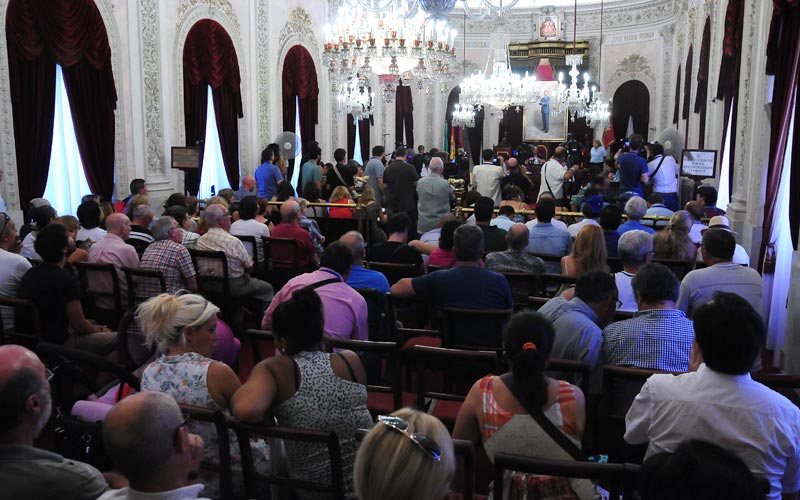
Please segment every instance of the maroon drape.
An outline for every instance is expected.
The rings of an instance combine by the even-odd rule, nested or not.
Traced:
[[[691,78],[693,66],[693,46],[690,45],[687,55],[684,80],[684,90],[682,114],[682,119],[686,120],[685,139],[684,143],[685,147],[689,147],[688,140],[690,111],[692,78]]]
[[[469,147],[469,153],[474,164],[481,164],[481,157],[484,126],[484,109],[482,106],[480,109],[475,111],[475,127],[469,128],[467,130],[467,140]]]
[[[46,185],[51,152],[55,94],[55,64],[61,65],[84,170],[91,190],[109,200],[113,192],[114,164],[114,113],[117,97],[110,58],[111,54],[106,29],[100,14],[92,0],[13,0],[8,4],[6,23],[12,104],[21,201],[25,207],[31,198],[42,196]]]
[[[184,44],[183,57],[184,83],[184,105],[186,140],[188,146],[202,144],[205,136],[207,104],[199,101],[207,99],[207,87],[211,85],[215,116],[223,161],[228,180],[233,188],[239,187],[239,162],[238,119],[243,117],[243,112],[240,88],[241,80],[236,52],[231,38],[220,24],[210,19],[202,19],[193,25]],[[197,194],[202,168],[202,162],[200,171],[187,175],[187,188],[191,194]]]
[[[731,130],[731,139],[736,137],[738,119],[738,106],[733,106],[738,98],[741,61],[741,54],[744,12],[744,0],[728,0],[725,23],[725,32],[716,99],[724,99],[723,114],[723,124],[720,151],[724,151],[726,146],[726,132],[729,126]],[[733,192],[733,184],[735,164],[734,160],[736,142],[732,139],[729,148],[729,192]]]
[[[297,132],[295,126],[297,109],[295,100],[299,100],[300,128],[300,134],[304,143],[316,140],[315,127],[318,122],[318,102],[319,90],[316,69],[311,55],[302,45],[296,45],[289,49],[285,59],[282,73],[283,119],[283,131]]]
[[[698,148],[703,149],[704,147],[708,96],[708,73],[710,50],[710,28],[711,26],[710,17],[707,17],[703,32],[697,79],[697,88],[695,101],[694,112],[700,114],[698,137]]]
[[[629,117],[633,118],[633,129],[647,140],[649,131],[649,124],[650,96],[647,87],[641,82],[637,80],[629,80],[622,84],[616,91],[613,97],[613,102],[611,112],[611,121],[614,130],[618,136],[626,133],[628,124]]]
[[[500,123],[498,144],[502,144],[502,139],[506,134],[509,147],[515,148],[523,142],[523,127],[524,107],[519,105],[519,111],[514,106],[504,109],[502,119]],[[487,149],[491,149],[489,146]]]
[[[363,163],[366,164],[370,157],[370,132],[371,118],[359,120],[358,125],[361,155]],[[356,128],[352,114],[348,114],[346,119],[347,121],[347,146],[348,158],[354,158],[355,154]]]
[[[396,144],[404,144],[410,148],[414,148],[413,97],[410,86],[402,85],[402,80],[396,90],[395,108],[396,140]]]
[[[773,235],[772,231],[787,144],[790,140],[795,144],[800,144],[800,106],[797,100],[800,65],[800,9],[796,4],[796,0],[773,0],[774,8],[767,50],[767,73],[774,75],[769,157],[761,249],[758,268],[762,268],[767,244],[773,243]],[[790,204],[789,213],[791,234],[794,248],[798,249],[798,225],[800,221],[800,205],[798,183],[800,179],[800,147],[793,147],[791,162]],[[789,137],[789,130],[793,117],[795,122],[793,137]]]
[[[677,73],[675,93],[674,104],[673,123],[677,125],[679,121],[680,113],[680,100],[681,78],[681,73],[682,69],[679,64]]]

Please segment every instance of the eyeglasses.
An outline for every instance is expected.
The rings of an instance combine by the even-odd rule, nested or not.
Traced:
[[[182,421],[179,426],[175,429],[174,434],[174,442],[178,443],[179,437],[180,429],[188,424],[190,417],[187,415],[185,415]]]
[[[46,376],[45,378],[48,383],[51,383],[55,376],[55,373],[49,369],[47,368],[45,368]]]
[[[623,303],[619,298],[616,298],[616,308],[619,309],[622,307]]]
[[[413,441],[418,446],[429,456],[436,461],[441,461],[441,448],[433,439],[426,435],[408,432],[409,423],[400,417],[388,415],[381,415],[377,417],[379,422],[403,434]]]

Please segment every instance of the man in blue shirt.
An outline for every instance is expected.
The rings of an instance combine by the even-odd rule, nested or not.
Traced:
[[[383,206],[384,190],[383,176],[385,169],[383,162],[385,155],[385,150],[383,146],[377,145],[372,148],[372,157],[365,166],[363,175],[368,176],[368,184],[372,187],[375,192],[377,202]]]
[[[530,229],[530,238],[527,251],[531,252],[564,256],[570,253],[572,249],[572,239],[568,231],[553,226],[551,221],[555,214],[555,201],[553,197],[542,195],[537,202],[535,212],[537,219],[537,224]],[[560,262],[545,261],[545,272],[555,274],[560,274]]]
[[[303,189],[308,182],[315,182],[318,192],[322,194],[322,171],[318,164],[321,158],[321,149],[316,145],[311,145],[308,150],[308,160],[303,164],[301,169],[298,190],[302,193]]]
[[[617,232],[621,235],[630,230],[642,230],[650,234],[656,233],[653,229],[644,225],[640,222],[647,210],[647,204],[644,199],[638,196],[632,196],[627,202],[625,206],[625,214],[628,220],[619,226]]]
[[[543,96],[540,100],[542,123],[542,129],[545,133],[549,133],[550,115],[550,103],[551,99],[549,96],[549,92],[545,91]]]
[[[347,279],[346,283],[355,289],[361,288],[374,289],[382,294],[389,293],[390,287],[387,279],[384,274],[377,271],[370,270],[363,268],[363,263],[366,252],[366,244],[362,235],[357,231],[349,231],[338,239],[350,248],[353,254],[353,264]]]
[[[269,200],[277,193],[277,186],[280,181],[283,180],[283,176],[278,167],[272,163],[274,156],[273,149],[267,148],[262,153],[262,159],[264,162],[256,169],[255,178],[258,185],[258,196],[263,197]]]
[[[640,134],[634,134],[629,137],[630,152],[620,154],[617,159],[617,163],[619,167],[619,180],[620,184],[619,188],[621,197],[628,198],[631,196],[643,196],[643,185],[649,182],[649,168],[646,159],[639,155],[639,150],[643,149],[644,139]]]

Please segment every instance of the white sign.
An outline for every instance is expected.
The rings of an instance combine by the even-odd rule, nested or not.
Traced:
[[[706,150],[684,149],[682,153],[681,166],[681,175],[692,177],[712,178],[715,177],[715,173],[717,150]]]

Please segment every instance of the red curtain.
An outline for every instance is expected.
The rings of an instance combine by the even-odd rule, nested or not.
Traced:
[[[359,120],[358,126],[360,146],[362,160],[365,165],[370,157],[370,129],[372,118]],[[347,114],[347,144],[348,158],[354,158],[355,154],[356,128],[352,114]]]
[[[8,5],[6,23],[12,105],[21,200],[24,207],[33,198],[42,196],[46,185],[51,152],[55,94],[55,64],[61,65],[82,161],[90,189],[109,200],[113,192],[114,164],[114,111],[116,107],[117,95],[113,77],[107,33],[101,16],[92,0],[12,0]]]
[[[218,129],[222,156],[228,180],[234,188],[239,186],[239,162],[238,119],[243,117],[243,112],[240,88],[241,80],[236,52],[231,38],[220,24],[210,19],[203,19],[194,24],[188,33],[183,52],[185,129],[187,146],[202,145],[205,138],[207,103],[207,87],[211,85],[216,124]],[[197,194],[202,168],[202,162],[200,170],[187,175],[187,188],[191,194]]]
[[[684,143],[685,147],[689,147],[688,141],[691,94],[691,85],[692,79],[691,77],[693,65],[693,46],[690,45],[687,56],[684,80],[684,92],[683,101],[682,118],[686,120],[685,138]]]
[[[699,61],[699,68],[697,78],[697,92],[695,100],[694,112],[700,114],[698,135],[699,134],[698,146],[700,150],[704,148],[705,132],[707,112],[708,82],[708,73],[710,49],[710,17],[707,17],[704,28]]]
[[[769,157],[761,249],[758,268],[763,268],[764,257],[767,245],[773,242],[772,230],[787,144],[790,140],[794,144],[800,144],[800,105],[797,101],[800,65],[800,9],[796,4],[797,0],[773,0],[774,8],[767,50],[767,73],[774,75]],[[798,249],[798,225],[800,221],[800,203],[797,183],[800,182],[800,147],[793,147],[791,162],[791,186],[789,215],[791,232],[794,248]],[[793,117],[795,121],[793,137],[789,137],[789,130]]]
[[[300,133],[304,143],[316,140],[315,127],[318,122],[318,102],[319,90],[317,76],[312,56],[305,48],[299,45],[294,45],[288,52],[284,62],[282,76],[283,82],[282,86],[283,104],[283,130],[296,132],[295,125],[297,109],[295,99],[299,100],[300,128]]]
[[[681,78],[681,73],[682,69],[679,65],[677,73],[675,94],[674,103],[675,101],[674,108],[673,119],[673,123],[677,125],[679,123],[680,111],[680,100]]]
[[[402,85],[402,80],[396,90],[395,108],[396,136],[396,145],[403,144],[410,148],[414,148],[414,132],[413,109],[413,97],[410,86]]]
[[[724,100],[722,137],[720,151],[724,151],[726,146],[726,131],[730,125],[732,138],[736,136],[738,117],[738,106],[733,106],[738,97],[741,60],[741,47],[743,28],[744,6],[744,0],[728,0],[725,23],[725,32],[723,42],[723,49],[716,98]],[[735,150],[736,142],[732,140],[729,149],[729,192],[733,192],[734,167]]]

